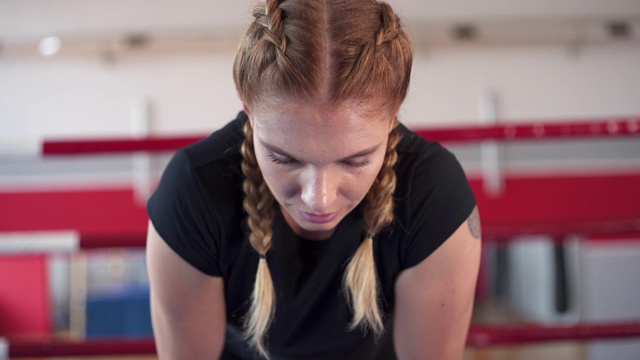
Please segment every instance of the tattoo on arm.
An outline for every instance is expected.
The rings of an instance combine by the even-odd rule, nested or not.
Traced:
[[[468,219],[468,222],[469,230],[472,236],[476,239],[480,239],[481,237],[481,226],[479,214],[477,206],[472,210],[472,211]]]

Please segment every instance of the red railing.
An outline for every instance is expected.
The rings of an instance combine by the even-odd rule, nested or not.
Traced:
[[[476,347],[506,345],[522,345],[541,342],[576,341],[599,340],[616,338],[616,339],[640,337],[640,322],[630,322],[586,323],[572,325],[552,326],[545,326],[530,324],[492,325],[472,325],[468,334],[467,345]]]
[[[476,126],[422,129],[414,129],[419,135],[432,140],[451,142],[474,142],[482,140],[499,140],[503,141],[518,140],[540,140],[556,138],[581,138],[621,136],[640,136],[640,117],[626,117],[601,120],[566,122],[535,122],[523,124],[510,124],[490,126]],[[110,139],[56,140],[45,140],[41,151],[43,155],[68,155],[143,152],[157,152],[172,151],[188,145],[205,137],[203,136],[185,136],[181,137],[115,138]]]
[[[483,347],[507,345],[521,345],[544,342],[579,341],[632,338],[640,337],[640,322],[612,322],[601,323],[553,326],[545,326],[526,324],[485,325],[472,325],[469,331],[467,339],[467,347]],[[142,339],[132,340],[124,339],[79,341],[16,339],[9,342],[9,352],[10,358],[42,357],[125,355],[152,355],[156,353],[155,344],[152,339]]]
[[[44,339],[9,339],[9,358],[56,357],[81,356],[120,355],[149,355],[157,353],[153,339],[144,339],[132,340],[122,339],[100,340],[77,341]]]

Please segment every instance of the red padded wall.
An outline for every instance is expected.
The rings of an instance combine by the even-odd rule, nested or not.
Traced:
[[[47,260],[45,255],[1,255],[0,260],[0,336],[31,335],[46,335],[51,333],[51,313],[47,271]]]

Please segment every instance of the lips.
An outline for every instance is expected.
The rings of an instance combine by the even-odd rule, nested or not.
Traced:
[[[334,213],[318,214],[310,213],[302,211],[299,211],[300,215],[307,221],[311,223],[320,224],[322,224],[327,223],[332,221],[339,215],[339,211],[333,212]]]

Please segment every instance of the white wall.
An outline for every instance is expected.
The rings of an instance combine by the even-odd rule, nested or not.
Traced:
[[[19,137],[32,136],[45,137],[72,136],[76,137],[91,136],[125,135],[130,133],[132,126],[130,119],[130,102],[138,97],[145,96],[149,98],[152,108],[152,132],[173,133],[208,132],[235,114],[240,105],[236,98],[231,75],[232,53],[162,57],[158,58],[123,58],[112,64],[106,64],[99,59],[85,58],[36,58],[0,60],[0,134],[4,137]]]
[[[0,1],[0,92],[0,143],[37,139],[98,137],[131,134],[135,126],[131,118],[131,102],[145,96],[150,102],[150,133],[155,134],[206,134],[218,128],[233,117],[240,108],[232,83],[231,69],[237,38],[247,19],[248,2],[160,1],[137,0],[116,5],[104,0],[50,2],[42,0]],[[553,12],[550,3],[543,1],[512,2],[495,0],[442,2],[398,0],[392,2],[406,18],[416,45],[412,83],[409,95],[401,114],[404,122],[411,126],[420,127],[478,123],[478,103],[490,90],[496,93],[500,121],[521,121],[547,119],[560,121],[598,117],[640,115],[640,27],[638,23],[640,3],[620,0],[608,2],[560,1]],[[602,160],[601,164],[615,162],[617,168],[640,168],[640,139],[590,141],[545,145],[532,152],[529,144],[509,145],[507,157],[515,162],[542,163],[560,160],[592,166],[590,159]],[[4,158],[0,151],[0,186],[24,184],[24,180],[48,182],[53,171],[61,183],[91,170],[90,159],[72,161]],[[501,42],[482,38],[477,43],[433,42],[434,37],[446,37],[450,24],[475,21],[481,26],[499,24],[503,29],[502,40],[510,33],[526,34],[528,25],[537,42],[513,37]],[[592,35],[610,19],[629,19],[634,31],[628,40],[614,40]],[[36,54],[38,36],[58,34],[63,38],[62,51],[56,56],[43,58]],[[161,40],[141,49],[128,49],[116,41],[131,31],[141,31]],[[464,165],[475,166],[478,160],[476,148],[457,148]],[[131,167],[127,159],[115,166],[119,160],[108,164],[116,173],[127,172]],[[575,41],[565,35],[574,31],[573,23],[580,23],[584,33],[577,32]]]
[[[98,58],[52,57],[0,58],[0,132],[2,138],[13,137],[103,136],[129,133],[131,129],[129,104],[135,97],[148,96],[152,106],[152,132],[165,134],[207,132],[222,125],[240,109],[231,77],[232,51],[162,55],[150,57],[143,54],[123,56],[108,64]],[[444,124],[477,123],[478,101],[486,91],[493,89],[498,97],[500,117],[506,120],[557,119],[600,117],[640,114],[640,48],[634,43],[611,43],[584,47],[578,55],[561,46],[509,47],[483,49],[459,47],[417,52],[410,92],[402,113],[404,122],[416,126],[428,126]]]
[[[573,54],[567,46],[541,46],[490,48],[486,49],[466,48],[447,49],[419,54],[415,67],[412,86],[406,109],[407,121],[413,124],[475,122],[478,112],[477,100],[489,89],[495,90],[498,98],[500,117],[509,121],[543,119],[581,118],[640,114],[640,48],[635,44],[611,44],[585,46],[579,54]]]

